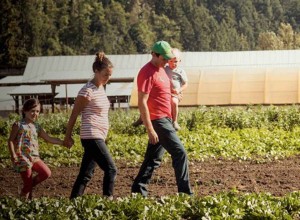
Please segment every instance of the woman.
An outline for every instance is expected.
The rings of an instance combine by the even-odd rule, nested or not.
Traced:
[[[91,81],[87,82],[79,92],[74,105],[68,124],[64,141],[64,145],[71,147],[73,143],[72,137],[72,131],[78,115],[81,114],[81,119],[80,136],[82,145],[84,149],[84,153],[79,173],[73,187],[70,198],[75,198],[83,194],[87,184],[89,182],[93,175],[96,164],[104,171],[103,186],[103,195],[112,198],[113,194],[115,178],[117,170],[115,164],[105,143],[105,139],[107,135],[109,127],[108,114],[110,103],[105,93],[104,86],[108,81],[112,74],[113,65],[103,52],[98,52],[96,56],[93,66],[94,77]]]

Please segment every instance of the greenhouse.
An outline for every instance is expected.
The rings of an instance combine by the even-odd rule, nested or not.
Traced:
[[[180,104],[181,106],[218,105],[276,104],[296,104],[300,102],[300,50],[278,50],[276,51],[248,51],[226,52],[183,52],[180,67],[186,71],[189,80],[188,87],[184,93],[184,97]],[[13,77],[7,77],[0,80],[1,92],[0,109],[15,109],[18,101],[22,102],[28,95],[38,97],[42,92],[47,101],[53,103],[68,104],[67,100],[73,101],[80,87],[94,75],[91,67],[94,60],[94,55],[84,55],[80,56],[63,56],[29,57],[23,76]],[[140,68],[152,58],[150,54],[134,54],[130,55],[108,55],[114,66],[114,71],[110,83],[105,89],[113,107],[137,107],[137,92],[135,80]]]

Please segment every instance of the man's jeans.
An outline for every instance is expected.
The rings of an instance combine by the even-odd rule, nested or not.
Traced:
[[[172,163],[175,173],[178,190],[179,193],[185,193],[191,195],[193,194],[190,185],[189,179],[188,160],[186,152],[183,145],[179,139],[174,128],[172,124],[171,119],[167,118],[160,118],[162,119],[153,120],[152,124],[158,136],[160,142],[155,145],[148,143],[148,144],[143,163],[135,180],[132,186],[132,193],[140,193],[144,196],[148,196],[147,185],[149,183],[154,170],[160,166],[165,150],[170,154],[172,159]]]
[[[70,198],[74,198],[82,195],[83,194],[87,184],[91,179],[93,175],[96,164],[98,164],[100,168],[104,171],[103,186],[103,195],[108,196],[112,196],[113,194],[115,180],[117,169],[104,140],[100,139],[81,139],[82,146],[84,147],[84,154],[82,160],[80,171],[74,184],[71,194]]]

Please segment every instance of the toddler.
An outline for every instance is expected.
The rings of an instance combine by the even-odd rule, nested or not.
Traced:
[[[169,77],[172,83],[171,93],[172,97],[171,101],[173,124],[175,130],[180,130],[181,128],[178,123],[179,102],[182,98],[182,93],[187,87],[187,83],[188,81],[186,73],[183,69],[178,67],[178,65],[181,61],[181,53],[179,49],[173,47],[172,52],[175,57],[169,60],[168,59],[168,64],[165,68],[165,70]]]

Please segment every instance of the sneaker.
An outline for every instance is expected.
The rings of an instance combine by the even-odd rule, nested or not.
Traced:
[[[180,130],[181,128],[177,122],[173,122],[173,127],[174,127],[176,131]]]
[[[140,117],[138,120],[133,123],[132,122],[132,126],[136,127],[143,124],[142,120],[141,119]]]
[[[111,196],[106,196],[107,200],[112,201],[114,200],[114,198],[111,194]]]

